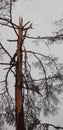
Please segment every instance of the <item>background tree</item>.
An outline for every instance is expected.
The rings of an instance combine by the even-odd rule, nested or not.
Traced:
[[[62,65],[58,64],[57,59],[56,57],[48,56],[42,54],[38,52],[34,52],[32,51],[26,50],[24,41],[26,38],[36,40],[34,41],[35,43],[38,39],[39,43],[41,39],[47,41],[46,44],[47,45],[60,40],[60,37],[62,41],[62,36],[58,34],[58,33],[53,36],[39,37],[29,37],[26,33],[30,30],[28,29],[32,29],[32,23],[31,25],[29,21],[27,23],[23,25],[23,32],[22,43],[23,41],[22,52],[23,57],[22,64],[23,68],[22,70],[23,86],[22,86],[24,105],[23,103],[25,121],[25,125],[28,130],[39,129],[49,129],[50,126],[55,128],[56,129],[63,129],[63,127],[57,126],[52,125],[54,124],[42,123],[40,121],[40,112],[42,109],[45,116],[46,116],[50,114],[54,114],[56,113],[58,108],[57,107],[59,101],[59,97],[58,94],[61,94],[63,91],[63,75],[62,71],[63,67]],[[4,80],[0,82],[2,85],[2,83],[6,85],[5,86],[3,85],[4,88],[2,90],[1,97],[4,103],[5,112],[3,114],[6,119],[7,123],[16,125],[15,124],[15,104],[14,100],[9,92],[8,81],[10,73],[12,73],[13,77],[16,78],[16,62],[17,64],[16,55],[16,49],[13,55],[9,54],[8,50],[6,50],[2,44],[1,42],[0,45],[0,52],[1,54],[5,52],[9,57],[9,59],[10,59],[8,63],[0,63],[1,65],[5,65],[9,67],[4,67],[6,71],[5,79]],[[16,34],[16,35],[18,39],[18,24],[17,26],[14,22],[13,24],[12,18],[10,17],[11,19],[5,18],[0,17],[0,21],[3,21],[5,26],[7,26],[13,29]],[[39,79],[35,79],[33,78],[31,73],[32,69],[32,66],[36,67],[39,72],[40,74],[41,72],[41,78]],[[31,64],[29,60],[32,56],[33,56],[34,58],[34,60]],[[8,39],[9,42],[16,42],[18,41],[13,39]],[[29,55],[32,54],[31,56]],[[7,21],[7,25],[6,23]]]

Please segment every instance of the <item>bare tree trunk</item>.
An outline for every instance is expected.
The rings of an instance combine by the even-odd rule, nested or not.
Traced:
[[[16,72],[16,87],[15,91],[16,103],[16,130],[25,130],[24,117],[23,105],[23,101],[22,88],[23,83],[22,80],[22,38],[23,34],[22,25],[23,27],[22,23],[23,25],[23,20],[19,18],[19,23],[18,36],[17,49],[17,59]]]

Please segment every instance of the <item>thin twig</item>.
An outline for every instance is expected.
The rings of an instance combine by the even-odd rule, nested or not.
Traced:
[[[4,48],[2,44],[0,43],[1,48],[3,49],[10,58],[12,58],[8,51]]]
[[[10,0],[10,21],[12,21],[12,0]]]
[[[28,22],[24,24],[23,28],[28,24],[31,22],[29,20]]]
[[[27,53],[37,54],[38,55],[46,58],[47,59],[52,61],[52,64],[53,62],[55,66],[58,71],[59,71],[59,70],[56,63],[53,58],[52,58],[49,56],[44,55],[44,54],[32,51],[27,51]]]
[[[17,39],[15,40],[7,39],[7,41],[12,42],[17,42],[19,40]]]
[[[8,63],[0,63],[0,65],[11,65]]]
[[[58,129],[63,129],[63,127],[59,126],[56,126],[52,124],[48,123],[39,123],[43,126],[50,126],[55,127],[53,128],[60,130]]]
[[[38,40],[43,39],[53,41],[59,40],[63,39],[63,34],[58,35],[60,34],[56,35],[57,36],[47,36],[43,37],[39,36],[33,37],[35,36],[26,36],[26,38],[31,39],[40,39]]]

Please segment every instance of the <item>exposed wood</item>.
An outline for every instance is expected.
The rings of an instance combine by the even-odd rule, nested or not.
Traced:
[[[22,43],[23,45],[22,40],[23,32],[22,28],[23,26],[23,22],[22,18],[19,17],[19,23],[18,36],[17,49],[17,59],[16,72],[16,87],[15,91],[16,103],[16,130],[25,130],[24,119],[23,105],[23,101],[22,96],[23,98],[22,91],[22,84],[23,86],[22,79]]]

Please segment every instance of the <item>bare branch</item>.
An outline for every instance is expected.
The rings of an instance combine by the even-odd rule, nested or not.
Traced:
[[[63,129],[63,127],[59,126],[56,126],[52,124],[48,123],[40,123],[41,125],[46,127],[47,126],[51,126],[58,130],[61,129]]]
[[[8,84],[8,80],[7,82],[8,78],[9,72],[13,70],[11,70],[12,68],[12,67],[11,65],[7,72],[5,78],[5,85],[6,91],[12,102],[13,102],[13,100],[10,94],[9,95]]]
[[[0,17],[0,21],[1,19],[4,23],[4,21],[12,25],[12,23],[17,30],[18,28],[18,26],[14,23],[11,21],[9,21],[11,20],[6,18]],[[6,23],[5,22],[5,24],[6,24]]]
[[[10,0],[10,21],[12,21],[12,0]]]
[[[44,55],[44,54],[32,51],[28,51],[27,49],[27,53],[35,54],[46,58],[47,59],[52,61],[52,64],[53,62],[55,66],[58,71],[59,71],[59,70],[56,63],[52,57]]]
[[[52,75],[54,76],[47,77],[46,80],[53,79],[57,80],[58,79],[62,79],[63,81],[63,75],[61,75],[61,77],[57,75]],[[36,82],[41,81],[45,81],[45,78],[42,78],[38,79],[32,79],[32,81],[31,80],[27,80],[27,82],[29,82],[35,81]],[[24,81],[23,80],[23,82],[24,82]]]
[[[57,40],[63,40],[63,34],[57,34],[59,35],[51,36],[47,36],[43,37],[39,36],[33,37],[35,36],[26,36],[26,38],[31,39],[39,39],[40,40],[41,39],[48,40],[53,42]]]
[[[43,95],[38,91],[38,86],[36,86],[34,85],[32,77],[31,76],[32,87],[30,87],[30,84],[29,86],[26,78],[23,74],[23,83],[24,83],[26,87],[23,86],[24,89],[33,91],[37,93],[41,96]]]
[[[2,81],[0,81],[0,83],[2,83],[6,81],[4,80]]]
[[[15,40],[7,39],[7,41],[12,42],[17,42],[19,40],[17,39]]]
[[[8,63],[0,63],[0,65],[11,65]]]
[[[3,52],[7,52],[6,53],[10,58],[12,58],[8,51],[4,48],[2,44],[0,43],[1,48],[5,51]]]

